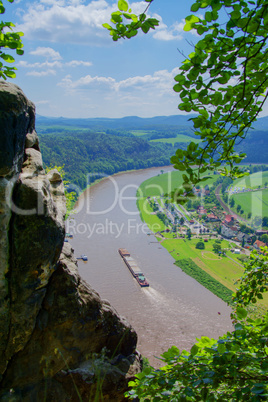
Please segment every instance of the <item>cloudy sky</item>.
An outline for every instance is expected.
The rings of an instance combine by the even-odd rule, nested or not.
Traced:
[[[103,23],[110,21],[110,14],[115,8],[115,1],[107,0],[42,0],[38,1],[14,0],[13,5],[5,1],[6,13],[2,16],[4,21],[13,21],[16,25],[16,30],[24,32],[23,42],[25,54],[21,56],[16,56],[17,78],[12,81],[21,87],[28,98],[36,104],[37,113],[44,116],[83,117],[119,117],[135,115],[142,117],[177,114],[179,98],[173,91],[174,77],[183,58],[182,53],[188,55],[192,50],[190,43],[198,39],[193,34],[183,32],[184,18],[190,14],[191,1],[167,0],[154,0],[149,15],[160,19],[160,26],[154,31],[146,35],[140,34],[135,38],[113,42],[108,32],[102,27]],[[148,3],[142,2],[130,3],[133,11],[138,13],[143,11]]]

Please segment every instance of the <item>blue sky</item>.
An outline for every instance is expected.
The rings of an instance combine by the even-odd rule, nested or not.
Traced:
[[[108,32],[101,26],[105,22],[109,22],[111,13],[115,8],[116,1],[105,0],[45,0],[37,1],[15,0],[12,5],[5,0],[6,12],[2,17],[3,21],[13,21],[16,25],[16,31],[24,32],[23,42],[25,54],[21,56],[16,56],[17,78],[12,81],[21,87],[27,97],[35,103],[38,114],[45,116],[81,117],[120,117],[134,115],[142,117],[150,117],[160,115],[170,115],[180,113],[177,107],[179,100],[178,94],[173,92],[174,77],[183,58],[180,51],[187,55],[193,50],[188,42],[196,41],[197,37],[192,33],[183,32],[184,19],[190,12],[191,1],[171,0],[154,0],[149,12],[150,16],[160,19],[160,27],[146,35],[140,34],[135,38],[113,42]],[[133,11],[138,13],[143,11],[148,3],[142,2],[130,2]]]

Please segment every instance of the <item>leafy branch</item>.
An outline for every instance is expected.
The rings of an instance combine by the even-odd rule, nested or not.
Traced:
[[[268,6],[265,0],[248,1],[242,0],[196,0],[191,7],[191,12],[196,13],[202,11],[204,18],[192,14],[185,19],[184,31],[188,32],[194,29],[201,38],[195,46],[193,52],[185,59],[180,67],[180,73],[175,78],[176,83],[173,89],[179,94],[181,101],[178,106],[181,111],[189,113],[197,113],[196,117],[192,118],[196,135],[202,140],[199,144],[190,143],[186,150],[178,150],[171,160],[175,168],[184,172],[183,179],[183,188],[175,192],[178,201],[182,202],[186,196],[191,195],[192,187],[206,178],[200,175],[219,168],[224,164],[228,166],[220,169],[221,174],[228,175],[232,178],[240,177],[245,174],[237,166],[247,155],[243,153],[237,154],[235,150],[235,145],[246,137],[249,130],[261,111],[268,95],[268,64],[267,60],[268,20]],[[118,2],[119,10],[112,14],[111,20],[115,27],[104,24],[114,39],[134,37],[140,29],[146,33],[158,25],[158,20],[146,19],[146,12],[152,1],[147,0],[149,4],[144,13],[137,17],[128,8],[128,3],[123,0]],[[132,20],[131,24],[125,24],[122,17]],[[227,21],[222,21],[227,15]]]
[[[109,30],[114,42],[121,38],[127,38],[129,39],[137,35],[139,28],[145,33],[149,32],[150,29],[155,29],[155,27],[159,25],[159,20],[152,18],[147,18],[146,14],[151,4],[155,0],[145,0],[145,2],[149,3],[142,14],[138,15],[134,14],[130,8],[127,1],[123,0],[118,0],[118,11],[113,12],[111,15],[111,22],[114,26],[104,22],[103,27]],[[130,20],[130,23],[124,23],[124,20]]]
[[[16,76],[15,71],[17,67],[11,67],[4,65],[5,62],[9,63],[13,63],[15,60],[13,56],[7,53],[6,53],[5,49],[12,49],[16,50],[16,55],[23,55],[24,51],[22,50],[23,46],[21,39],[23,32],[14,32],[13,29],[16,26],[11,22],[6,22],[0,21],[0,59],[4,60],[0,62],[0,78],[5,80],[8,78],[15,78]],[[0,1],[0,14],[4,14],[5,8],[2,1]],[[13,3],[14,0],[6,0],[10,3]]]

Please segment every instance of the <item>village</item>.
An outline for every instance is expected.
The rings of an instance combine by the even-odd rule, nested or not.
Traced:
[[[242,254],[249,255],[252,250],[256,250],[261,253],[261,248],[268,246],[268,230],[254,230],[248,226],[238,218],[236,214],[232,214],[230,210],[226,212],[215,196],[215,205],[209,204],[208,209],[206,206],[206,197],[211,196],[211,191],[208,186],[204,189],[194,189],[198,199],[185,205],[175,204],[163,196],[157,197],[146,197],[156,216],[165,224],[165,229],[156,234],[164,238],[166,233],[172,233],[174,238],[198,238],[206,242],[210,239],[227,239],[233,247],[230,250],[236,254]],[[224,252],[218,249],[219,254]]]

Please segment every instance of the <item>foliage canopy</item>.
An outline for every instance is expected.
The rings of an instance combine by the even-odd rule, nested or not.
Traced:
[[[9,78],[15,78],[16,76],[15,72],[16,68],[14,67],[10,67],[3,64],[6,63],[13,63],[15,60],[13,56],[7,53],[6,54],[6,49],[12,49],[16,50],[17,55],[23,55],[24,51],[22,50],[23,46],[21,39],[21,36],[23,36],[23,32],[13,32],[13,28],[16,26],[11,22],[6,22],[0,21],[0,57],[3,61],[0,61],[0,78],[6,79]],[[4,14],[5,8],[2,1],[0,1],[0,14]],[[6,0],[10,3],[13,3],[14,0]]]
[[[245,153],[237,154],[234,149],[235,145],[244,139],[249,129],[261,111],[268,94],[268,65],[267,60],[268,8],[266,0],[247,1],[241,0],[196,0],[191,7],[191,11],[199,14],[186,17],[184,31],[195,30],[201,39],[196,44],[192,53],[185,59],[180,67],[180,73],[175,78],[176,83],[173,89],[179,94],[181,101],[178,106],[181,111],[197,113],[196,117],[192,118],[196,135],[200,136],[202,142],[198,144],[191,142],[186,150],[178,149],[171,160],[175,168],[184,172],[183,188],[176,191],[173,195],[174,199],[181,200],[185,191],[190,196],[192,186],[203,180],[200,175],[211,170],[220,169],[223,174],[232,177],[239,177],[245,174],[235,165],[245,158]],[[112,14],[111,21],[113,25],[103,24],[110,32],[114,40],[121,38],[130,38],[136,35],[140,29],[146,33],[158,25],[157,20],[146,17],[145,12],[138,16],[131,14],[126,1],[118,1],[118,12]],[[124,19],[131,19],[131,23],[124,23]],[[147,0],[149,6],[155,0]],[[222,163],[227,163],[228,167],[221,167]],[[202,19],[200,13],[205,14]]]

